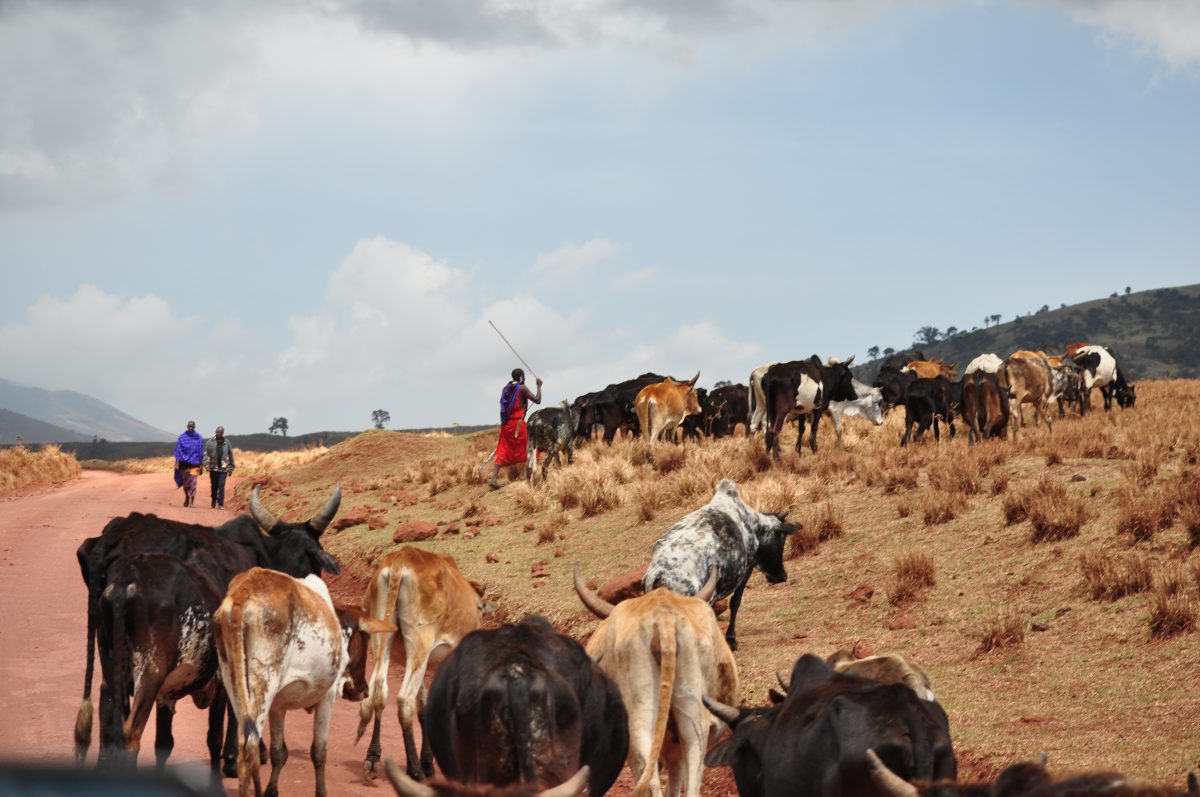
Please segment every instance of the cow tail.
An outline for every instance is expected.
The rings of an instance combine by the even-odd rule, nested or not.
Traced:
[[[531,743],[533,724],[529,679],[525,673],[518,669],[518,665],[513,665],[506,674],[507,688],[507,698],[510,726],[519,737],[515,747],[516,763],[519,773],[518,781],[532,783],[538,779],[538,767],[535,758],[535,745]]]
[[[645,768],[633,791],[634,797],[643,797],[651,792],[651,779],[657,777],[657,765],[663,745],[671,710],[676,669],[677,647],[675,616],[669,612],[658,612],[655,617],[655,635],[658,642],[660,678],[658,703],[651,749],[647,759]]]
[[[755,381],[752,374],[749,381],[748,396],[748,414],[746,423],[747,427],[747,437],[751,436],[755,430],[753,425],[756,412],[756,398]]]
[[[384,664],[385,645],[391,645],[392,634],[370,634],[370,644],[374,667],[368,687],[368,697],[360,703],[360,716],[356,742],[361,739],[369,722],[381,720],[388,695],[378,688],[386,672],[380,672]],[[389,614],[393,617],[399,614],[398,606],[400,586],[403,579],[403,572],[394,573],[392,567],[386,566],[379,570],[370,586],[367,598],[368,605],[363,607],[375,619],[388,622]],[[380,603],[381,595],[385,600]]]
[[[250,778],[257,784],[259,779],[259,732],[255,722],[258,708],[251,703],[249,684],[250,678],[250,663],[247,651],[247,626],[244,614],[245,604],[238,600],[229,600],[228,605],[228,656],[227,669],[231,683],[225,684],[239,722],[238,756],[237,761],[239,784],[246,784],[246,788],[240,788],[240,793],[247,793]],[[256,788],[256,793],[261,793],[261,788]]]
[[[85,681],[82,701],[78,710],[74,731],[75,751],[76,764],[82,765],[89,749],[93,722],[93,706],[91,694],[94,670],[96,620],[96,609],[91,594],[91,586],[89,583],[89,592],[87,618],[87,657],[85,673]]]

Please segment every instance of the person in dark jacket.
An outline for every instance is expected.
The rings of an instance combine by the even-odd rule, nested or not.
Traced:
[[[203,462],[203,468],[207,470],[210,476],[211,492],[211,507],[216,508],[224,508],[225,484],[228,475],[233,472],[235,465],[232,447],[224,437],[224,430],[222,426],[218,426],[215,431],[215,437],[207,442]]]

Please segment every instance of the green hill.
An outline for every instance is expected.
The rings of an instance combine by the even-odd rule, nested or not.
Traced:
[[[1061,353],[1067,343],[1079,341],[1108,346],[1117,354],[1122,369],[1130,379],[1200,378],[1200,283],[1181,287],[1157,289],[1100,299],[1052,310],[1046,309],[994,326],[940,337],[936,342],[917,342],[894,345],[896,352],[917,347],[927,356],[956,364],[961,370],[977,355],[990,352],[1005,357],[1019,349],[1044,350],[1048,353]],[[880,361],[871,361],[855,369],[858,379],[873,378]]]

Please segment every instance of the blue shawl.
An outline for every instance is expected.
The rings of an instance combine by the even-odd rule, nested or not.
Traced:
[[[174,454],[174,459],[194,465],[199,465],[203,462],[204,446],[204,438],[196,431],[185,431],[178,439]]]

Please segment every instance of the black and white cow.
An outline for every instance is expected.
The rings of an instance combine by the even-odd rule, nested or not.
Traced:
[[[528,439],[527,444],[526,478],[530,480],[539,452],[542,456],[542,479],[546,478],[551,456],[561,468],[562,464],[560,454],[565,450],[568,464],[573,463],[573,449],[581,415],[581,409],[570,405],[564,400],[559,406],[547,407],[534,412],[527,420]]]
[[[844,361],[829,359],[824,365],[814,354],[810,359],[772,365],[761,379],[761,387],[766,409],[766,447],[776,460],[780,459],[778,437],[786,421],[797,417],[799,421],[796,449],[798,455],[803,437],[805,416],[811,420],[810,449],[817,452],[817,431],[820,418],[832,401],[852,401],[858,398],[853,386],[853,379],[849,367],[853,361],[853,356]]]
[[[662,585],[677,593],[690,596],[696,595],[709,577],[711,567],[717,569],[718,582],[710,603],[730,595],[730,620],[725,637],[731,648],[736,650],[736,617],[746,585],[754,568],[761,570],[770,583],[782,583],[788,579],[783,560],[785,537],[800,528],[798,524],[786,522],[786,514],[765,514],[748,507],[741,498],[736,483],[724,478],[717,484],[714,496],[706,505],[690,513],[672,526],[656,541],[643,583],[646,593]]]
[[[1083,413],[1090,407],[1090,397],[1093,387],[1099,387],[1103,400],[1103,406],[1106,411],[1111,410],[1113,395],[1116,394],[1119,406],[1123,408],[1134,406],[1129,397],[1136,398],[1119,367],[1116,358],[1111,349],[1096,345],[1089,345],[1078,348],[1072,358],[1082,371],[1083,383],[1083,396],[1080,407]]]
[[[844,446],[842,435],[842,418],[847,415],[852,416],[857,415],[867,419],[877,426],[882,425],[884,418],[884,405],[881,389],[868,386],[853,379],[854,390],[858,397],[851,401],[829,401],[828,412],[832,416],[836,434],[840,445]]]

